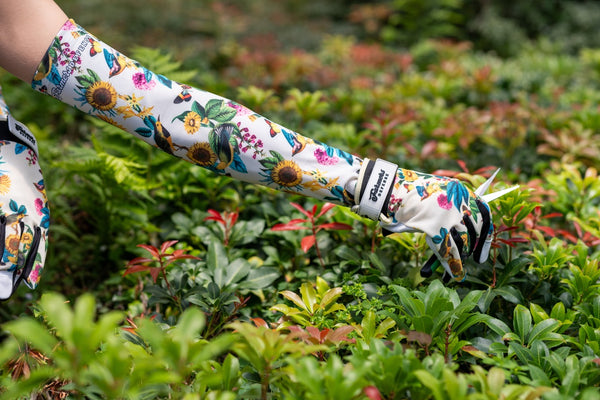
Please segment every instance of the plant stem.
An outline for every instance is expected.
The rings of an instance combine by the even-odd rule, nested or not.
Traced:
[[[267,400],[267,396],[269,387],[270,373],[270,365],[266,365],[261,384],[261,400]]]
[[[444,344],[445,348],[444,349],[444,359],[447,364],[450,363],[449,356],[449,337],[451,334],[452,330],[451,326],[453,325],[449,323],[445,331],[445,340]]]
[[[311,223],[312,234],[314,235],[315,239],[315,248],[317,256],[323,269],[325,268],[325,264],[318,244],[317,237],[316,235],[318,231],[316,228],[314,218],[313,220],[312,216],[310,221]]]

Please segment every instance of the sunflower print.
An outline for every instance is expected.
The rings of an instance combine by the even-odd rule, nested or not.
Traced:
[[[302,180],[302,171],[300,167],[293,161],[287,160],[283,160],[276,164],[276,165],[271,172],[271,177],[274,183],[286,187],[294,187],[300,184]]]
[[[5,250],[3,256],[3,261],[8,263],[17,264],[18,260],[19,249],[20,241],[20,237],[16,234],[10,234],[6,239]]]
[[[192,134],[196,133],[199,129],[202,123],[202,119],[199,114],[193,111],[190,111],[184,118],[184,128],[187,134]]]
[[[112,84],[102,81],[92,83],[86,90],[85,95],[86,101],[94,108],[101,111],[109,111],[115,107],[117,99],[117,93]]]
[[[5,195],[9,193],[11,188],[11,180],[9,176],[5,174],[1,175],[0,176],[0,193],[1,195]]]
[[[217,161],[217,156],[211,147],[209,143],[205,142],[194,143],[188,150],[187,153],[187,158],[197,165],[204,167],[210,167],[214,165]]]

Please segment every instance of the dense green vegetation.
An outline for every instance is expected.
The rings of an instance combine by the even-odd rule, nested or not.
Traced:
[[[60,3],[79,23],[156,72],[235,99],[278,122],[314,138],[359,154],[385,158],[408,168],[456,176],[475,188],[497,167],[502,169],[493,191],[520,183],[521,189],[491,204],[497,233],[489,263],[469,263],[466,283],[443,285],[437,276],[423,281],[417,271],[430,254],[422,235],[406,234],[382,237],[376,223],[359,218],[345,209],[219,177],[171,157],[102,122],[91,120],[0,72],[0,82],[13,113],[38,136],[52,214],[50,251],[41,285],[34,293],[24,288],[0,309],[4,334],[0,349],[0,398],[203,399],[597,399],[600,383],[600,184],[597,171],[600,154],[600,49],[597,45],[599,8],[596,3],[575,1],[519,2],[448,0],[367,2],[355,1],[144,1],[64,1]],[[352,230],[319,230],[313,247],[301,240],[327,221],[350,225]],[[282,231],[271,228],[304,217],[307,230]]]

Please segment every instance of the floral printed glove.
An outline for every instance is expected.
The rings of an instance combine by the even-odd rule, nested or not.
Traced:
[[[493,227],[489,208],[485,202],[456,179],[441,177],[399,168],[394,164],[381,160],[372,161],[365,158],[356,186],[356,204],[352,209],[359,214],[374,219],[379,219],[383,228],[390,233],[398,233],[415,231],[424,232],[427,236],[427,241],[436,256],[431,258],[421,270],[422,277],[431,276],[437,260],[442,265],[447,273],[446,277],[461,281],[466,277],[466,271],[463,267],[463,261],[472,254],[476,262],[483,263],[488,257]]]
[[[48,228],[49,224],[49,212],[42,174],[38,162],[36,139],[23,125],[16,121],[8,114],[4,112],[4,119],[0,113],[0,249],[1,253],[0,266],[0,300],[8,299],[23,280],[32,289],[37,285],[45,260]]]
[[[475,249],[478,260],[483,260],[487,254],[480,236],[487,236],[489,228],[489,212],[482,202],[480,209],[475,196],[457,182],[397,169],[392,163],[385,184],[379,181],[379,172],[373,172],[372,163],[343,151],[298,134],[267,119],[232,101],[211,93],[178,83],[151,71],[99,40],[70,19],[65,23],[52,42],[32,81],[32,87],[127,131],[150,144],[170,154],[220,174],[224,174],[243,181],[272,187],[351,207],[361,214],[383,222],[384,227],[395,232],[412,230],[425,232],[430,238],[434,251],[448,272],[458,279],[464,277],[461,259]],[[377,204],[367,204],[372,191],[376,192]],[[357,196],[356,187],[365,189],[369,196]]]

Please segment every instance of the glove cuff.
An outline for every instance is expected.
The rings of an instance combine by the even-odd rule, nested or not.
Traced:
[[[373,161],[364,158],[356,186],[355,198],[356,204],[352,209],[355,213],[373,220],[380,220],[383,211],[387,209],[389,201],[393,188],[398,168],[396,164],[380,159]]]
[[[34,151],[34,153],[39,157],[36,139],[30,131],[21,123],[17,121],[9,114],[7,120],[0,120],[0,140],[5,140],[18,143],[24,145]]]

